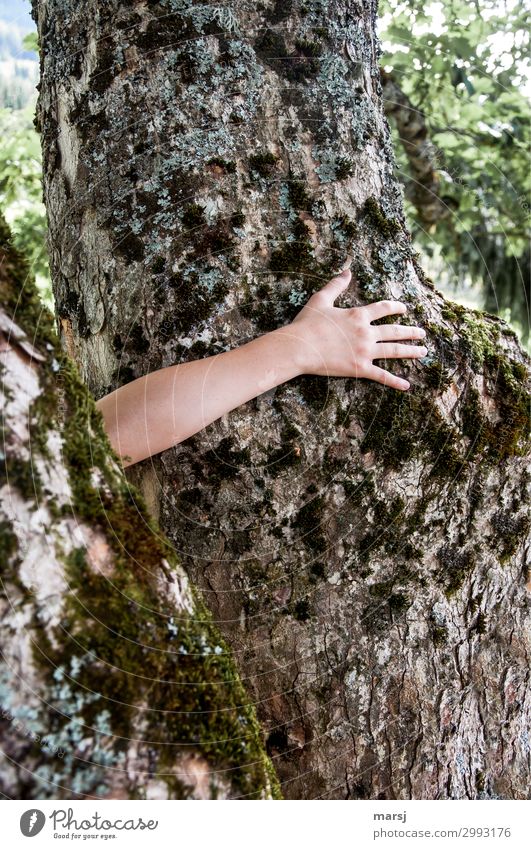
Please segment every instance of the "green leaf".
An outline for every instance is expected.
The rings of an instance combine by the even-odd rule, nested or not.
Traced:
[[[38,53],[39,51],[38,35],[36,31],[27,34],[23,39],[22,43],[25,50],[29,52],[34,52]]]

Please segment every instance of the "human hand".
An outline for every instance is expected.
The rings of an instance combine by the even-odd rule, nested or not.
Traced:
[[[397,301],[380,301],[364,306],[344,309],[335,307],[334,302],[340,294],[347,289],[351,279],[351,271],[346,269],[311,296],[304,307],[284,330],[291,334],[296,335],[300,345],[301,361],[301,373],[327,376],[367,378],[397,389],[405,390],[409,388],[409,382],[373,364],[373,360],[386,358],[418,358],[426,356],[428,350],[423,346],[403,344],[400,340],[417,340],[425,337],[425,331],[421,327],[396,324],[372,325],[371,322],[384,316],[407,313],[406,305]]]

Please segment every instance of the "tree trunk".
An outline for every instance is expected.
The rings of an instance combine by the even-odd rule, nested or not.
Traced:
[[[0,787],[3,798],[267,798],[278,795],[278,782],[264,748],[261,733],[226,646],[140,496],[126,480],[101,426],[101,418],[73,363],[61,349],[53,327],[53,317],[41,307],[25,263],[9,242],[7,226],[0,216],[0,368],[2,383],[3,464],[0,485],[0,539],[2,579],[0,632],[2,645],[0,739],[3,756]]]
[[[352,306],[389,297],[407,302],[411,321],[427,328],[428,359],[395,364],[414,384],[407,394],[364,381],[303,376],[246,404],[174,448],[129,470],[194,581],[201,587],[252,694],[286,798],[524,798],[528,790],[528,753],[524,720],[529,676],[524,543],[529,521],[525,513],[526,368],[524,355],[504,321],[448,303],[422,274],[407,231],[381,95],[374,3],[327,0],[251,4],[238,0],[219,7],[178,0],[136,3],[34,1],[42,47],[41,122],[54,287],[63,342],[96,398],[156,368],[217,353],[291,320],[307,298],[352,254],[356,281],[339,305]]]
[[[382,85],[382,96],[385,114],[395,121],[401,144],[408,161],[411,175],[405,186],[405,194],[417,210],[420,220],[427,225],[431,226],[448,217],[456,207],[456,203],[452,198],[440,197],[440,179],[438,171],[443,166],[439,159],[437,149],[429,137],[425,115],[422,110],[414,107],[411,101],[400,88],[393,74],[380,69]]]

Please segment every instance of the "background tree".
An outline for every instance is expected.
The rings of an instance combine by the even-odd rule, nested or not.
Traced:
[[[278,794],[278,783],[264,750],[262,736],[226,646],[140,496],[126,480],[101,426],[100,416],[73,363],[60,348],[50,313],[42,308],[24,261],[13,245],[4,221],[0,216],[0,353],[2,417],[2,475],[0,480],[1,626],[0,792],[6,798],[267,798]]]
[[[50,256],[61,339],[96,397],[152,369],[222,350],[292,318],[302,302],[353,254],[357,285],[341,300],[344,306],[388,297],[401,298],[427,330],[432,351],[421,366],[405,363],[415,387],[404,395],[360,381],[303,377],[249,403],[174,449],[128,471],[205,595],[252,694],[285,795],[294,798],[523,798],[528,791],[523,707],[529,695],[526,636],[525,507],[526,368],[524,355],[504,321],[448,303],[422,274],[407,231],[382,102],[374,3],[333,0],[212,6],[178,0],[134,4],[42,0],[33,4],[41,46],[41,87],[38,114],[42,135]]]
[[[529,334],[529,291],[531,264],[529,214],[531,191],[529,164],[529,76],[529,38],[526,10],[519,1],[501,4],[495,0],[469,3],[458,0],[442,3],[421,4],[412,0],[382,0],[380,30],[384,45],[385,108],[392,119],[399,177],[406,185],[406,208],[414,239],[442,285],[471,299],[479,298],[487,309],[511,318],[527,341]],[[426,153],[433,166],[426,169]]]

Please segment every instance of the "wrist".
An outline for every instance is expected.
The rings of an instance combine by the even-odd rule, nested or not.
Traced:
[[[290,323],[271,331],[269,335],[274,339],[274,347],[277,352],[286,372],[286,380],[303,375],[306,371],[308,357],[299,335]]]

